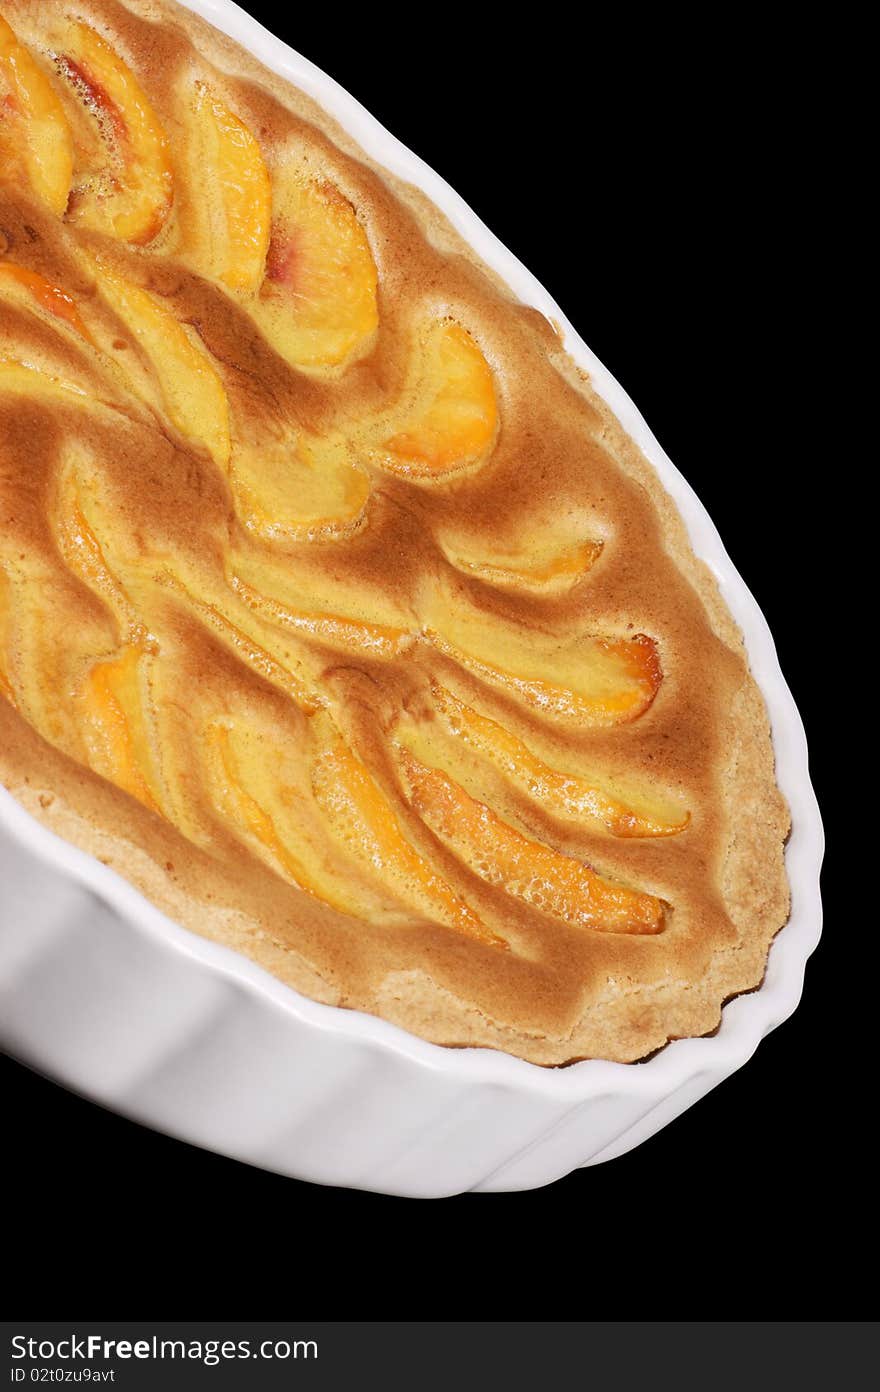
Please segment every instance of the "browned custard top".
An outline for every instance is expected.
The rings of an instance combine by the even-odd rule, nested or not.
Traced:
[[[735,628],[656,478],[539,314],[516,303],[423,198],[372,166],[323,112],[209,27],[171,3],[0,3],[0,766],[5,784],[42,819],[116,867],[185,925],[236,947],[316,999],[375,1012],[441,1044],[488,1044],[539,1062],[641,1057],[671,1037],[712,1029],[724,998],[761,980],[769,940],[785,918],[784,809],[775,788],[766,718]]]

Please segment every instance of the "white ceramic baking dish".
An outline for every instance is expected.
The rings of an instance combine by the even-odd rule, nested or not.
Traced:
[[[715,574],[725,600],[744,632],[751,666],[769,707],[780,786],[790,805],[793,827],[785,858],[792,889],[792,917],[774,942],[762,988],[727,1005],[715,1036],[671,1043],[643,1065],[589,1061],[553,1071],[484,1049],[445,1049],[424,1042],[379,1019],[313,1003],[243,958],[175,926],[117,874],[47,831],[0,788],[0,1040],[9,1052],[69,1087],[151,1127],[262,1167],[307,1180],[415,1196],[443,1196],[466,1190],[516,1190],[543,1185],[574,1169],[622,1154],[655,1132],[743,1064],[765,1034],[789,1016],[800,998],[806,959],[819,939],[821,915],[818,881],[823,845],[822,828],[808,773],[806,739],[763,616],[734,568],[703,506],[660,447],[629,398],[583,343],[552,299],[447,185],[323,72],[275,38],[229,0],[189,0],[189,6],[323,105],[379,164],[423,190],[518,297],[561,325],[567,348],[653,465],[686,521],[694,549]]]

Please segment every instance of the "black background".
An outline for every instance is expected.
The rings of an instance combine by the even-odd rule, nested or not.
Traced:
[[[865,1312],[854,1257],[863,1229],[860,1142],[847,1083],[858,1058],[847,1013],[850,956],[842,948],[845,871],[835,860],[831,779],[839,760],[834,733],[839,668],[825,624],[834,515],[834,439],[835,413],[824,392],[817,320],[821,266],[810,232],[818,185],[812,144],[821,95],[791,87],[788,41],[762,34],[677,27],[667,13],[647,26],[634,7],[613,24],[565,28],[557,6],[496,34],[467,22],[459,9],[432,25],[421,11],[403,37],[390,18],[296,6],[266,22],[331,74],[451,183],[552,293],[594,350],[632,395],[670,455],[701,496],[769,621],[810,737],[814,777],[831,838],[824,884],[828,921],[824,940],[809,966],[803,1004],[744,1069],[636,1152],[535,1193],[420,1202],[323,1189],[288,1181],[185,1146],[114,1117],[7,1062],[3,1067],[10,1203],[5,1215],[7,1264],[15,1273],[17,1307],[48,1318],[73,1308],[115,1317],[504,1318],[856,1318]]]

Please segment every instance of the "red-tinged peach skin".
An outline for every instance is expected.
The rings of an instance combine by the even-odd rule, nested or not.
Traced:
[[[0,158],[4,177],[22,183],[57,216],[61,216],[67,207],[74,167],[73,138],[61,102],[49,79],[14,33],[6,20],[0,15]]]
[[[275,180],[275,209],[264,284],[251,310],[265,336],[278,353],[295,366],[310,369],[335,369],[363,354],[373,342],[378,325],[377,274],[368,239],[350,202],[330,182],[280,175]]]
[[[69,24],[57,62],[59,73],[96,121],[106,150],[103,168],[76,169],[68,213],[69,220],[134,245],[145,245],[156,237],[168,217],[173,203],[173,173],[167,136],[147,96],[131,69],[105,38],[83,22]]]

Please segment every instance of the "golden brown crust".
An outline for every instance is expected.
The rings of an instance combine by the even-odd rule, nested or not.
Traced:
[[[106,602],[66,565],[59,530],[73,437],[97,511],[115,539],[115,559],[139,580],[164,659],[158,699],[162,749],[175,770],[174,817],[162,816],[90,769],[82,729],[35,718],[38,699],[0,700],[0,779],[34,816],[118,870],[182,925],[233,947],[314,999],[372,1012],[438,1044],[491,1046],[544,1065],[591,1057],[635,1061],[672,1039],[713,1030],[724,999],[760,984],[770,942],[789,911],[782,853],[788,816],[775,782],[767,717],[736,627],[660,481],[537,312],[517,304],[424,196],[379,171],[321,109],[173,2],[89,0],[75,8],[123,51],[175,142],[181,73],[211,81],[279,161],[293,148],[355,206],[378,270],[379,333],[360,359],[322,373],[298,370],[268,344],[243,306],[185,264],[192,191],[184,182],[169,224],[147,249],[125,247],[62,224],[16,189],[0,193],[5,256],[51,278],[112,332],[112,316],[76,255],[81,246],[96,252],[196,330],[217,364],[233,417],[233,451],[248,432],[262,451],[293,420],[322,437],[340,430],[366,454],[366,420],[405,395],[414,342],[424,326],[450,316],[470,333],[491,367],[501,424],[486,462],[429,485],[370,465],[370,502],[345,536],[265,537],[242,523],[242,502],[217,460],[162,421],[145,393],[136,401],[96,356],[15,299],[0,304],[0,359],[14,349],[108,405],[85,415],[79,402],[0,394],[0,510],[8,575],[40,592],[76,621],[94,658],[118,643]],[[406,838],[507,950],[416,912],[331,840],[346,865],[346,889],[372,908],[362,916],[340,912],[297,888],[286,865],[230,817],[208,776],[193,771],[192,721],[241,720],[295,763],[318,723],[263,666],[262,673],[219,631],[210,606],[234,558],[260,577],[280,562],[319,608],[410,634],[401,650],[378,656],[323,640],[291,641],[292,669],[321,699],[386,798]],[[670,906],[659,934],[598,931],[543,911],[478,873],[417,811],[392,755],[399,722],[431,720],[437,681],[562,771],[601,770],[606,783],[688,809],[687,829],[661,838],[617,837],[588,822],[574,822],[478,765],[479,791],[520,833]],[[647,634],[656,642],[663,682],[639,718],[603,724],[552,718],[423,637],[436,629],[477,631],[484,618],[503,635],[523,634],[554,662],[559,643]],[[602,545],[600,559],[576,585],[549,590],[491,583],[462,560],[498,551],[497,538],[521,554],[561,517]],[[40,25],[23,0],[2,5],[10,24],[28,38]],[[70,691],[83,674],[55,653],[50,677]],[[150,589],[160,561],[179,589]],[[23,665],[25,638],[12,636],[8,666]]]

